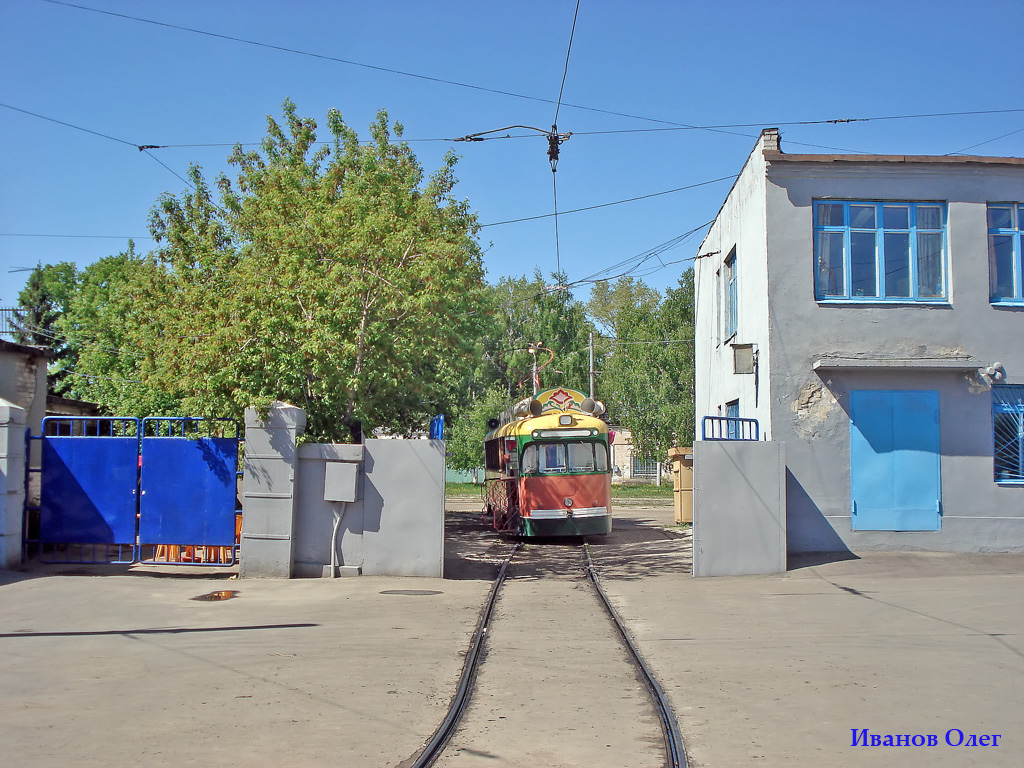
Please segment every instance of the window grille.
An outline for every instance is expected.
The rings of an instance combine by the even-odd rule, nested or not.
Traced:
[[[1024,483],[1024,385],[994,385],[992,389],[993,401],[994,463],[994,478],[996,482],[1011,483]]]
[[[646,460],[633,456],[631,459],[631,475],[635,478],[644,478],[653,479],[657,478],[658,466],[658,462],[653,460]]]

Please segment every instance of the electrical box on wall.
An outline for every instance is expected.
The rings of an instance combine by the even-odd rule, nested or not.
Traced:
[[[734,374],[750,374],[754,373],[756,362],[756,355],[753,344],[733,344],[734,370]]]
[[[359,464],[355,463],[328,461],[325,466],[324,500],[332,502],[353,502],[358,500],[359,484]]]

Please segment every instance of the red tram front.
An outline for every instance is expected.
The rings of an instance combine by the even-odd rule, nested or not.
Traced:
[[[604,406],[575,390],[560,388],[547,391],[516,404],[504,414],[485,439],[485,500],[494,528],[503,533],[528,537],[579,536],[610,533],[612,526],[610,496],[609,437],[607,424],[599,418]]]

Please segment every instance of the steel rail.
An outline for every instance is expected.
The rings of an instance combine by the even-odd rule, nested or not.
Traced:
[[[657,710],[662,726],[670,768],[688,768],[684,745],[674,713],[663,690],[657,682],[638,648],[627,630],[624,622],[612,605],[601,584],[591,556],[589,544],[583,544],[586,561],[587,576],[595,587],[606,610],[617,627],[646,685]]]
[[[517,542],[506,557],[493,583],[487,600],[482,610],[476,631],[465,662],[459,685],[446,717],[409,768],[427,768],[433,764],[440,755],[452,735],[469,701],[478,665],[498,592],[506,577],[511,560],[521,547],[523,543]]]

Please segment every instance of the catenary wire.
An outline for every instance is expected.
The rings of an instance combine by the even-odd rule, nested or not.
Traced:
[[[586,211],[632,202],[696,188],[728,180],[733,180],[738,177],[734,174],[711,180],[659,192],[596,205],[562,211],[561,215]],[[547,218],[554,214],[542,214],[509,220],[481,224],[480,227],[489,227]]]
[[[1024,127],[1010,132],[963,148],[946,154],[945,156],[958,155],[968,150],[990,143],[1000,140],[1019,133],[1024,132]]]
[[[577,0],[572,25],[565,61],[565,65],[557,102],[555,112],[553,124],[557,124],[560,107],[561,106],[563,93],[568,70],[570,56],[579,9],[580,0]]]
[[[657,123],[670,126],[669,130],[702,130],[729,134],[731,128],[752,128],[767,125],[812,125],[816,124],[862,122],[873,120],[889,120],[1024,112],[1024,108],[1018,109],[963,111],[910,115],[883,116],[864,118],[842,118],[827,120],[773,122],[769,123],[710,126],[695,125],[628,113],[563,102],[541,97],[430,76],[311,52],[188,27],[106,10],[98,9],[59,0],[45,0],[52,4],[196,34],[323,60],[464,88],[543,103],[554,104],[575,109]],[[747,134],[732,134],[747,137]]]

